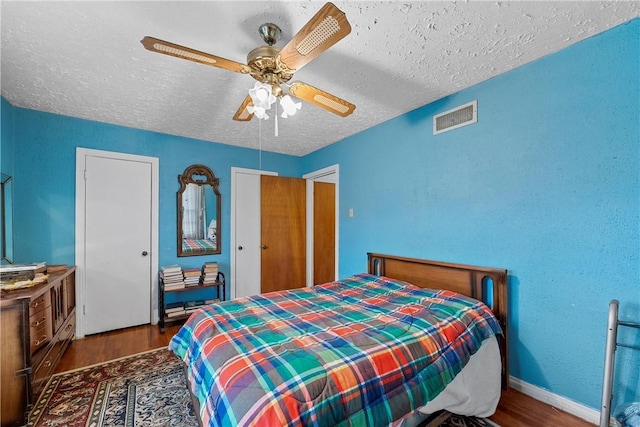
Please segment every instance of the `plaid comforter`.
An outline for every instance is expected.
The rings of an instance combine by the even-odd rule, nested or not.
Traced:
[[[217,246],[215,240],[209,239],[191,239],[184,238],[182,241],[182,248],[183,252],[188,252],[205,251],[216,250]]]
[[[290,425],[341,426],[386,425],[424,405],[442,391],[479,348],[485,338],[501,332],[497,320],[483,303],[452,292],[422,289],[400,281],[361,273],[344,280],[317,286],[236,299],[205,307],[195,312],[170,342],[169,348],[187,363],[189,386],[200,404],[203,426],[259,425],[264,426]]]

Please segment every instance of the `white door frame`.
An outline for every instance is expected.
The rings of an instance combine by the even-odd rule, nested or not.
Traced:
[[[236,216],[236,175],[239,173],[259,175],[266,175],[277,176],[278,172],[251,169],[235,167],[231,167],[231,196],[230,241],[230,280],[231,284],[230,289],[230,298],[234,300],[236,293],[236,282],[234,276],[236,265],[236,234],[235,230]]]
[[[90,156],[103,157],[118,160],[136,161],[150,164],[152,176],[151,189],[151,246],[150,251],[151,298],[150,307],[152,324],[158,324],[158,277],[154,272],[158,272],[158,223],[159,171],[159,158],[152,157],[76,147],[76,181],[75,234],[76,291],[76,337],[81,338],[85,337],[84,328],[85,288],[86,284],[85,253],[85,193],[86,189],[85,174],[86,157]]]
[[[306,205],[307,243],[306,241],[307,259],[306,267],[307,271],[306,283],[307,287],[313,286],[313,277],[314,267],[313,263],[314,255],[314,241],[313,237],[314,223],[313,187],[315,181],[324,182],[330,182],[335,184],[335,279],[339,278],[339,195],[339,165],[337,164],[303,175],[303,178],[307,180]]]

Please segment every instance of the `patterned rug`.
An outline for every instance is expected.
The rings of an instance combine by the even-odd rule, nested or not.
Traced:
[[[106,426],[198,426],[197,421],[186,385],[181,361],[165,348],[148,352],[72,371],[61,373],[53,376],[38,399],[31,413],[28,426],[38,427],[51,426],[89,426],[93,427]]]
[[[158,349],[136,355],[54,375],[46,386],[33,408],[29,418],[28,427],[107,427],[134,427],[148,426],[197,427],[198,423],[186,385],[182,362],[166,349]],[[418,427],[500,427],[487,420],[441,412]]]

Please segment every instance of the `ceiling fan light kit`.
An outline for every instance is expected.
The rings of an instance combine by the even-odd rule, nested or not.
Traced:
[[[269,84],[265,83],[256,82],[253,88],[249,90],[249,96],[250,96],[252,105],[247,105],[247,109],[249,113],[254,115],[260,119],[268,119],[269,117],[265,112],[270,109],[272,104],[276,102],[276,96],[272,93],[272,89]]]
[[[248,52],[246,65],[241,63],[148,36],[144,37],[141,42],[145,48],[151,51],[216,67],[243,74],[249,74],[257,81],[232,118],[237,121],[250,121],[253,116],[263,120],[269,119],[267,113],[278,97],[283,110],[282,118],[289,117],[301,108],[301,103],[294,102],[289,95],[310,103],[342,117],[350,115],[355,109],[355,105],[336,96],[299,81],[288,84],[295,72],[314,59],[350,33],[351,27],[344,13],[331,3],[326,3],[281,50],[274,46],[281,35],[280,27],[272,23],[266,23],[260,26],[258,31],[267,45],[256,48]],[[284,91],[282,86],[286,86],[288,94]]]

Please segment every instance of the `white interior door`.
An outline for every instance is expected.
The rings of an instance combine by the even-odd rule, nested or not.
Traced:
[[[252,295],[260,294],[261,261],[260,236],[260,178],[261,174],[277,175],[277,173],[237,168],[232,168],[232,228],[231,232],[232,256],[232,288],[231,297],[235,298]]]
[[[152,306],[151,291],[151,272],[152,228],[151,223],[152,209],[152,167],[150,163],[87,155],[85,167],[85,215],[84,334],[90,334],[132,326],[150,323]]]

